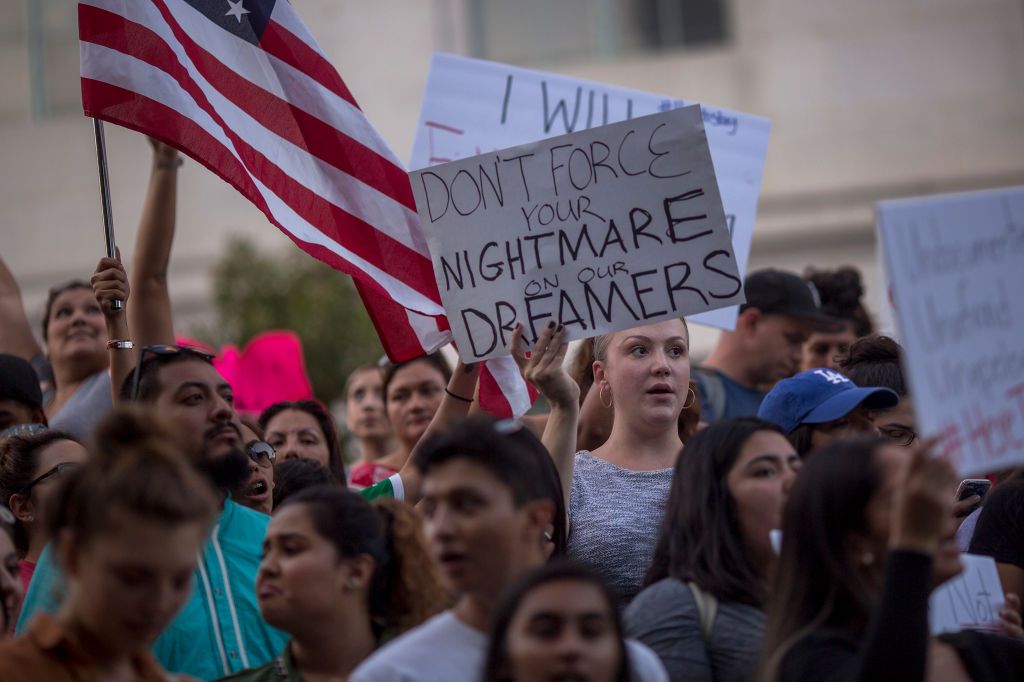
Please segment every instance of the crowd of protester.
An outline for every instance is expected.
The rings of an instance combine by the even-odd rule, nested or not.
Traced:
[[[449,365],[441,354],[354,370],[345,388],[344,428],[358,457],[346,463],[336,418],[320,400],[280,401],[250,419],[234,409],[232,387],[202,348],[176,345],[167,278],[174,232],[177,153],[155,143],[152,173],[129,276],[119,259],[101,258],[90,282],[74,281],[50,291],[37,344],[14,276],[0,263],[0,680],[167,680],[169,674],[208,680],[495,681],[578,680],[717,682],[1024,680],[1024,485],[1016,471],[992,472],[997,483],[990,495],[957,495],[957,477],[948,459],[931,456],[934,443],[919,436],[899,344],[874,332],[854,269],[751,272],[734,331],[724,332],[701,367],[691,366],[689,327],[678,318],[588,339],[570,352],[564,328],[551,322],[528,349],[517,327],[508,349],[547,407],[543,415],[496,421],[477,408],[479,366]],[[1005,595],[996,628],[930,636],[928,595],[961,572],[960,553],[967,550],[994,557]]]

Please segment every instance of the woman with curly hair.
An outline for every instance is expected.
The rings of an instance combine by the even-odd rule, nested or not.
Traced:
[[[861,273],[855,267],[846,266],[833,270],[816,270],[808,267],[803,277],[817,290],[820,297],[822,312],[844,323],[842,328],[837,331],[814,331],[804,346],[802,369],[806,370],[821,367],[839,370],[837,357],[847,352],[850,345],[859,338],[872,333],[873,327],[870,316],[863,303],[864,290]]]
[[[426,620],[444,607],[444,594],[425,546],[417,517],[411,508],[395,500],[379,500],[372,504],[356,494],[336,486],[315,486],[293,495],[278,509],[268,528],[255,588],[263,619],[291,635],[291,642],[273,662],[226,678],[235,682],[268,681],[283,679],[344,679],[381,644]]]

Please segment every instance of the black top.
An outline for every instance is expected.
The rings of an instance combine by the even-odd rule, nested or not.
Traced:
[[[924,682],[925,676],[929,637],[928,616],[928,599],[931,588],[932,557],[908,551],[893,551],[888,554],[881,597],[867,629],[861,636],[847,630],[824,628],[803,637],[782,659],[779,682]],[[940,640],[954,648],[973,682],[1024,680],[1024,643],[1000,635],[974,631],[964,631],[940,636]]]
[[[969,630],[942,635],[938,638],[953,647],[967,670],[971,680],[978,682],[1024,679],[1024,642],[999,635]]]
[[[970,553],[991,556],[996,562],[1010,564],[1024,568],[1024,479],[1001,484],[993,489],[986,499],[978,520],[970,546]]]
[[[797,642],[783,658],[780,668],[779,682],[888,682],[924,682],[928,642],[928,599],[931,588],[932,558],[928,556],[909,551],[892,551],[887,555],[882,593],[867,629],[862,635],[846,630],[823,628],[813,632]]]

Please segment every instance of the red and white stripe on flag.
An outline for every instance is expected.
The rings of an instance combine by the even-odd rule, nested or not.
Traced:
[[[144,132],[183,151],[233,185],[306,253],[355,278],[389,356],[398,362],[432,351],[451,340],[406,170],[363,113],[338,74],[286,0],[80,0],[79,21],[83,107],[86,115]],[[521,395],[506,397],[513,413],[520,413]]]

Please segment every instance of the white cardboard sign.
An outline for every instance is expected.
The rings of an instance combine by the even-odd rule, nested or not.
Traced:
[[[694,104],[646,92],[492,62],[436,52],[432,61],[409,168],[419,169],[484,153]],[[746,271],[771,122],[758,116],[702,105],[702,115],[740,274]],[[734,328],[737,308],[732,306],[693,316],[690,321],[730,330]]]
[[[518,321],[524,325],[526,342],[532,344],[544,326],[552,321],[566,325],[568,339],[578,339],[744,302],[743,290],[712,165],[699,107],[692,106],[548,139],[412,172],[413,193],[427,238],[442,299],[462,360],[474,362],[507,354],[508,340]]]
[[[960,473],[966,477],[1024,464],[1024,227],[1024,186],[987,191],[888,201],[877,205],[877,222],[900,335],[906,351],[907,369],[921,435],[942,437],[940,450],[951,455]]]
[[[998,626],[999,612],[1006,604],[994,559],[988,556],[962,554],[961,559],[964,571],[960,575],[937,588],[929,598],[929,618],[931,634],[935,635],[967,629],[993,630]]]

